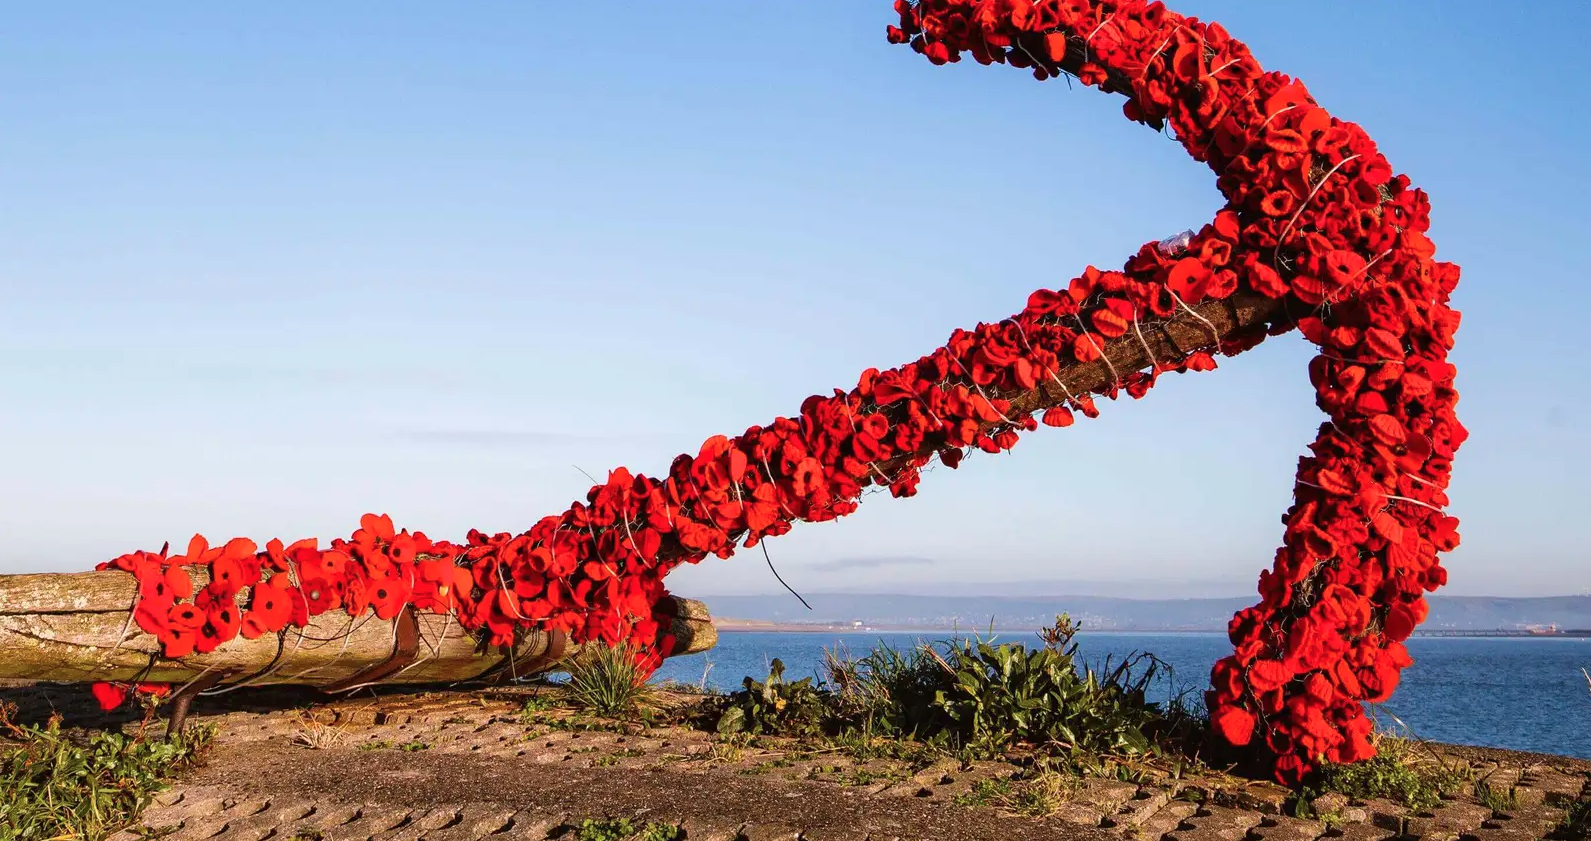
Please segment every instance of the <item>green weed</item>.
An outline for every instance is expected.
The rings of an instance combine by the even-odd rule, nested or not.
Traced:
[[[977,781],[971,790],[955,797],[952,802],[956,805],[966,807],[976,807],[991,806],[1011,793],[1011,783],[1004,779],[985,779]]]
[[[1348,765],[1327,764],[1320,771],[1320,783],[1323,791],[1340,793],[1353,798],[1366,799],[1383,798],[1417,811],[1432,809],[1441,801],[1443,795],[1451,795],[1463,790],[1469,779],[1463,768],[1452,768],[1416,757],[1414,744],[1399,738],[1384,735],[1377,740],[1377,757]]]
[[[12,719],[13,710],[0,709],[0,732],[16,744],[0,744],[0,834],[0,841],[37,841],[41,839],[79,839],[95,841],[131,824],[174,773],[197,757],[213,737],[213,728],[191,728],[171,740],[147,738],[142,729],[132,734],[98,731],[79,737],[62,731],[59,718],[52,718],[42,727],[16,724]]]
[[[1512,788],[1508,787],[1494,787],[1483,781],[1475,784],[1475,795],[1481,804],[1495,813],[1505,813],[1513,811],[1517,806],[1517,799]]]
[[[659,822],[640,824],[628,819],[605,819],[603,820],[586,820],[577,826],[572,837],[577,841],[654,841],[682,841],[686,837],[681,827]]]
[[[1591,835],[1591,801],[1581,800],[1567,807],[1563,818],[1552,834],[1555,838],[1572,839],[1584,839]]]
[[[576,705],[600,715],[618,717],[637,713],[642,705],[651,699],[652,689],[646,683],[647,677],[638,666],[633,652],[627,644],[611,647],[589,642],[566,666],[569,676],[566,691]]]
[[[728,696],[728,705],[717,722],[716,729],[719,733],[783,734],[795,736],[809,736],[819,734],[830,711],[829,692],[814,686],[811,677],[792,682],[785,679],[783,661],[774,658],[766,680],[760,681],[748,676],[743,680],[743,688]]]

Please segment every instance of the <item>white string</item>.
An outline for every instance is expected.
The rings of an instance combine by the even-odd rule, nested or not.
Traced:
[[[1100,346],[1089,333],[1086,327],[1077,313],[1072,316],[1082,330],[1081,335],[1086,338],[1105,362],[1111,373],[1113,384],[1120,384],[1120,376],[1108,356]]]
[[[1185,311],[1203,323],[1210,331],[1214,344],[1218,348],[1221,341],[1221,337],[1212,322],[1193,309],[1177,295],[1167,287],[1167,291]]]
[[[1295,223],[1309,203],[1335,172],[1347,163],[1361,156],[1356,153],[1342,160],[1323,176],[1317,183],[1289,221],[1282,234],[1277,240],[1277,248],[1274,252],[1279,255],[1280,247],[1286,240]]]

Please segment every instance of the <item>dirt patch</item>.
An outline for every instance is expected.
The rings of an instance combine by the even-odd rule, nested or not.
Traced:
[[[280,744],[223,747],[205,768],[187,777],[185,784],[310,800],[332,792],[340,799],[360,803],[400,803],[421,811],[466,800],[495,803],[561,817],[566,824],[584,818],[623,817],[674,824],[691,823],[739,833],[746,826],[788,826],[810,837],[960,839],[983,841],[1114,838],[1108,833],[1055,820],[1034,820],[903,797],[882,797],[830,784],[719,772],[682,772],[665,768],[577,768],[426,751],[336,749],[311,753]]]

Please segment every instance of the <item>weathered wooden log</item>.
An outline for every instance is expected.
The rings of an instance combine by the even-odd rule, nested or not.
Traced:
[[[549,670],[579,650],[558,632],[524,631],[514,647],[487,647],[450,616],[411,613],[386,621],[369,614],[356,619],[336,610],[314,617],[307,626],[249,640],[238,637],[212,652],[170,661],[160,656],[160,642],[128,621],[136,592],[134,577],[119,570],[73,574],[0,575],[0,679],[51,681],[137,681],[185,683],[203,675],[225,674],[223,683],[279,684],[284,683],[343,688],[382,664],[391,663],[394,671],[379,678],[380,683],[426,683],[467,681],[488,677],[521,677]],[[674,614],[673,632],[681,645],[676,655],[706,651],[716,643],[716,632],[704,603],[673,597],[665,608]],[[197,588],[208,582],[204,568],[189,568]]]

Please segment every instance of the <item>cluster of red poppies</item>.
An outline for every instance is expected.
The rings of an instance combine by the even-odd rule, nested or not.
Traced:
[[[133,573],[139,586],[134,618],[140,629],[159,638],[164,656],[174,659],[208,653],[236,637],[251,639],[309,625],[311,618],[335,609],[355,618],[370,613],[382,620],[393,620],[407,605],[420,612],[451,615],[494,645],[511,646],[516,630],[530,626],[568,632],[580,639],[599,639],[611,645],[632,641],[654,657],[653,667],[674,643],[654,610],[663,597],[660,574],[645,575],[641,564],[617,567],[594,556],[573,530],[561,532],[549,517],[540,528],[524,535],[470,533],[466,546],[432,540],[422,534],[396,530],[389,516],[366,514],[350,539],[335,539],[323,550],[313,538],[286,545],[272,539],[262,552],[246,537],[212,548],[202,536],[192,538],[185,555],[135,551],[98,566]],[[110,690],[98,689],[102,701],[121,702]]]
[[[1243,291],[1311,308],[1301,332],[1325,349],[1309,369],[1329,421],[1301,466],[1283,548],[1261,580],[1262,603],[1233,619],[1234,656],[1217,663],[1209,700],[1217,730],[1237,746],[1254,742],[1284,781],[1296,781],[1321,760],[1351,761],[1371,754],[1361,702],[1386,696],[1409,661],[1401,642],[1424,616],[1423,592],[1445,582],[1435,554],[1456,546],[1455,521],[1441,513],[1450,459],[1465,433],[1454,417],[1453,368],[1444,361],[1459,316],[1445,305],[1458,269],[1432,260],[1426,196],[1392,171],[1363,131],[1326,114],[1296,81],[1261,70],[1245,47],[1220,29],[1136,0],[900,0],[889,36],[942,64],[969,52],[979,61],[1028,68],[1041,79],[1072,71],[1083,81],[1128,95],[1127,116],[1155,127],[1170,126],[1191,154],[1213,167],[1229,206],[1177,248],[1148,243],[1119,272],[1088,269],[1061,290],[1039,290],[1015,317],[955,332],[944,347],[894,370],[865,370],[855,388],[807,398],[797,416],[706,441],[696,455],[679,455],[661,480],[615,470],[581,502],[517,535],[471,533],[465,546],[396,531],[388,518],[367,515],[350,540],[256,546],[243,538],[214,549],[197,537],[183,556],[136,552],[101,566],[131,571],[139,580],[138,626],[160,637],[170,658],[206,652],[234,637],[278,633],[331,609],[392,619],[404,606],[452,616],[497,646],[525,627],[566,630],[575,641],[630,642],[651,669],[674,647],[659,606],[669,570],[788,532],[795,521],[823,522],[850,513],[869,486],[910,497],[931,460],[955,468],[969,447],[1000,453],[1041,422],[1027,406],[1043,403],[1042,423],[1068,427],[1077,412],[1097,416],[1090,390],[1061,376],[1101,358],[1113,375],[1099,394],[1142,396],[1163,372],[1214,369],[1213,353],[1240,353],[1265,338],[1264,324],[1135,369],[1116,371],[1109,349],[1143,339],[1143,325],[1199,315],[1195,308]],[[1015,399],[1052,385],[1068,396],[1063,402]],[[209,573],[196,593],[186,569]]]
[[[1261,69],[1248,50],[1221,28],[1136,0],[898,0],[901,22],[888,33],[940,65],[970,54],[978,61],[1029,68],[1040,80],[1071,71],[1080,81],[1127,95],[1126,116],[1158,128],[1169,126],[1189,154],[1213,168],[1228,206],[1190,244],[1191,255],[1166,266],[1141,254],[1127,265],[1127,282],[1091,314],[1101,333],[1170,295],[1185,302],[1227,295],[1239,287],[1306,307],[1314,314],[1297,320],[1303,335],[1323,349],[1308,368],[1320,408],[1329,416],[1300,466],[1282,548],[1260,580],[1261,603],[1236,615],[1229,628],[1236,653],[1216,664],[1208,698],[1217,730],[1235,746],[1255,742],[1281,781],[1296,782],[1322,761],[1350,762],[1374,755],[1362,703],[1387,698],[1411,659],[1402,643],[1427,613],[1423,595],[1447,581],[1436,555],[1457,545],[1456,520],[1444,513],[1452,456],[1467,434],[1455,417],[1454,367],[1446,361],[1460,317],[1447,303],[1460,275],[1457,265],[1433,261],[1427,196],[1393,171],[1361,127],[1333,118],[1296,80]]]

